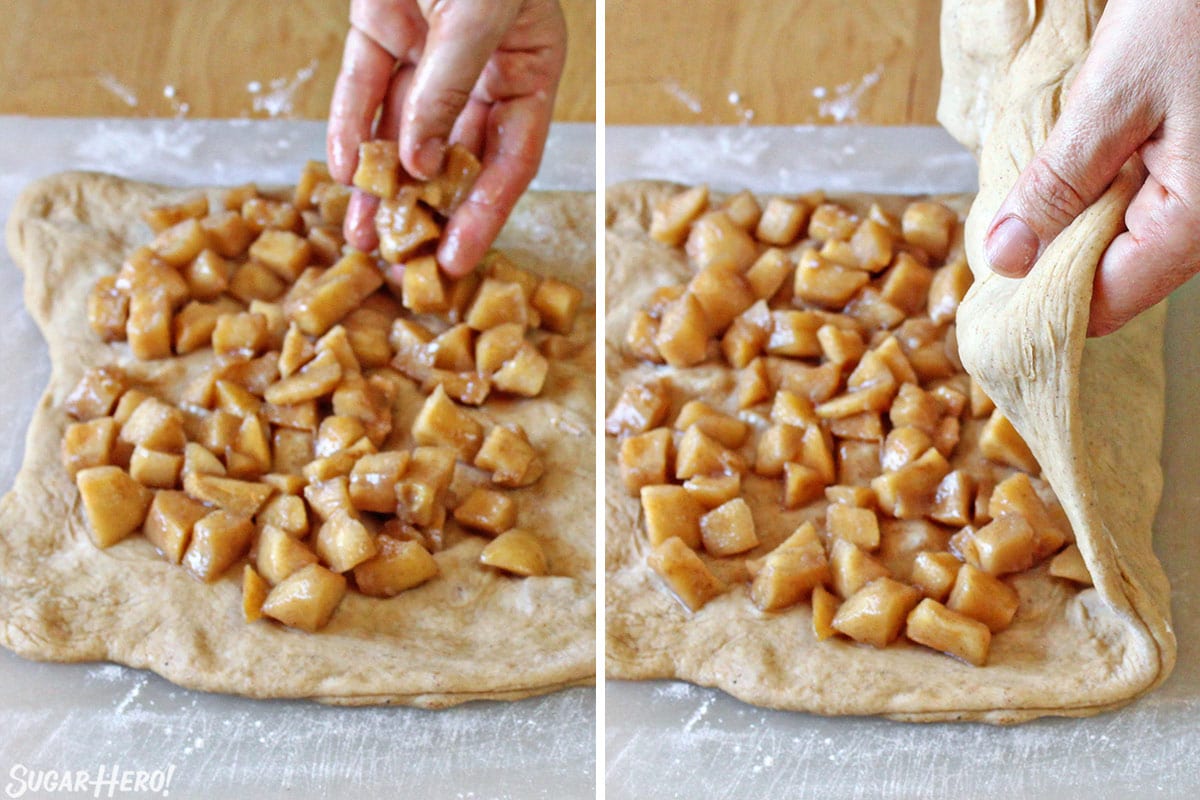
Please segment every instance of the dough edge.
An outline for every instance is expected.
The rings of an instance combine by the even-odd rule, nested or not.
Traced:
[[[625,495],[616,467],[616,442],[606,441],[607,677],[617,679],[677,678],[720,689],[755,705],[823,714],[882,715],[906,721],[976,721],[1010,724],[1048,715],[1086,716],[1118,708],[1164,679],[1163,658],[1145,621],[1103,601],[1095,590],[1080,592],[1075,600],[1047,599],[1063,618],[1054,628],[1055,639],[1070,636],[1071,646],[1060,640],[1052,662],[1020,658],[974,669],[917,646],[905,645],[879,650],[842,641],[819,643],[811,636],[809,610],[803,605],[781,614],[764,615],[751,606],[744,587],[736,587],[693,616],[680,607],[645,567],[638,501]],[[687,272],[686,263],[646,235],[650,206],[676,186],[644,180],[608,187],[607,252],[606,409],[626,382],[651,372],[674,377],[687,371],[639,367],[622,355],[623,323],[656,286],[679,281]],[[1042,623],[1007,636],[1036,649],[1048,630]],[[948,198],[961,212],[968,198]],[[1081,661],[1066,656],[1075,649],[1087,656]]]
[[[12,210],[6,232],[9,249],[24,274],[26,306],[40,327],[52,354],[52,375],[27,431],[25,457],[11,491],[0,502],[0,643],[29,659],[61,661],[110,660],[155,672],[183,687],[265,698],[308,698],[337,705],[400,704],[437,709],[476,699],[515,699],[594,683],[594,576],[589,557],[573,578],[547,578],[524,584],[480,569],[471,593],[488,599],[481,624],[474,611],[439,610],[444,620],[462,624],[465,640],[424,648],[364,636],[339,624],[341,608],[324,634],[308,635],[266,622],[247,625],[240,615],[240,573],[207,586],[159,558],[141,537],[133,537],[101,553],[89,541],[73,483],[59,465],[58,444],[67,418],[57,405],[88,366],[113,361],[113,350],[128,350],[98,343],[81,315],[65,326],[61,317],[81,308],[95,276],[115,269],[129,244],[148,238],[137,213],[143,208],[194,194],[200,189],[156,186],[98,173],[73,172],[42,178],[25,189]],[[594,289],[594,250],[590,234],[595,204],[590,193],[530,192],[500,239],[536,260],[535,270],[561,265],[563,277],[588,292]],[[594,460],[588,447],[585,454],[569,460],[561,482],[592,492]],[[522,607],[546,612],[551,625],[508,625],[506,634],[484,633]],[[592,527],[569,526],[562,552],[592,551]],[[585,416],[593,395],[565,388],[563,415]],[[594,312],[588,299],[576,334],[588,338]],[[408,610],[420,588],[387,602]],[[132,582],[122,580],[126,561],[136,561],[140,571]],[[552,511],[569,505],[568,497],[549,497],[544,504]],[[483,543],[477,543],[454,559],[472,562]],[[354,597],[352,617],[361,618],[367,598]],[[594,368],[586,351],[571,375]]]

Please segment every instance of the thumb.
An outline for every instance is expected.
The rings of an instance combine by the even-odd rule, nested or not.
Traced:
[[[433,7],[428,14],[429,27],[423,52],[414,74],[402,113],[399,146],[401,158],[407,171],[419,178],[431,179],[440,173],[446,145],[456,120],[466,105],[477,80],[515,18],[519,3],[483,3],[478,0],[444,0]]]
[[[985,237],[985,254],[992,270],[1007,277],[1020,277],[1026,274],[1052,240],[1103,193],[1128,159],[1154,130],[1144,124],[1147,116],[1120,107],[1128,103],[1111,86],[1093,89],[1084,67],[1072,88],[1063,112],[1044,144],[1024,168],[994,217]]]

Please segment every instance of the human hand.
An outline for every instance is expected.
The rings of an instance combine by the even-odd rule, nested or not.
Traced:
[[[357,145],[372,138],[398,138],[400,157],[405,170],[421,180],[435,177],[442,168],[445,148],[449,142],[459,142],[479,157],[483,167],[472,191],[448,221],[438,246],[437,260],[446,273],[457,277],[474,269],[498,233],[518,199],[536,173],[546,141],[557,86],[565,60],[566,28],[556,0],[351,0],[350,29],[332,99],[327,139],[328,166],[334,179],[349,184],[357,165]],[[348,243],[359,249],[372,250],[378,243],[373,221],[378,200],[356,190],[348,206],[344,228]]]
[[[1052,240],[1105,191],[1126,161],[1137,152],[1149,174],[1125,214],[1126,229],[1106,249],[1096,273],[1088,334],[1098,336],[1114,331],[1200,271],[1200,113],[1200,7],[1192,0],[1160,0],[1151,4],[1134,0],[1112,0],[1103,12],[1092,41],[1092,47],[1069,92],[1063,111],[1044,145],[1025,168],[995,216],[985,238],[985,251],[993,271],[1011,277],[1023,277]]]

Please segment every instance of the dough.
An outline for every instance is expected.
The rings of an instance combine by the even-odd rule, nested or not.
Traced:
[[[616,679],[679,678],[725,691],[755,705],[828,714],[878,714],[919,721],[966,719],[1008,723],[1048,714],[1083,716],[1120,705],[1158,680],[1160,664],[1154,644],[1097,590],[1075,591],[1037,569],[1011,579],[1022,600],[1015,624],[993,640],[988,666],[976,669],[915,645],[900,642],[881,650],[839,638],[817,643],[811,631],[811,607],[804,602],[781,613],[763,614],[750,602],[746,578],[727,571],[720,576],[733,581],[733,588],[692,615],[674,598],[645,564],[647,545],[638,500],[625,494],[617,466],[618,441],[606,439],[606,673]],[[713,363],[682,371],[638,362],[625,354],[622,341],[629,319],[659,286],[682,283],[692,272],[681,251],[657,243],[647,235],[651,206],[679,188],[661,183],[630,183],[608,188],[606,245],[606,404],[609,408],[627,383],[665,377],[675,388],[676,406],[696,395],[731,410],[732,369]],[[805,519],[819,518],[824,510],[781,511],[776,483],[765,492],[748,481],[746,490],[763,546],[748,555],[761,555]],[[1096,534],[1073,518],[1077,533],[1094,549]],[[1161,378],[1157,398],[1147,398],[1149,417],[1162,413]],[[936,199],[965,214],[969,197]],[[903,206],[904,198],[881,198],[881,204],[895,213]],[[866,210],[867,198],[836,198],[851,207]]]
[[[755,610],[742,583],[692,616],[668,594],[646,566],[639,503],[625,495],[616,469],[617,442],[607,441],[607,675],[625,679],[679,678],[718,688],[754,704],[826,714],[881,714],[907,720],[978,720],[1007,724],[1045,715],[1084,716],[1119,707],[1164,681],[1175,661],[1175,644],[1169,620],[1169,586],[1151,548],[1152,523],[1161,491],[1160,451],[1165,387],[1161,354],[1164,307],[1153,308],[1118,333],[1096,341],[1084,338],[1094,270],[1103,250],[1118,232],[1141,171],[1132,162],[1104,196],[1059,237],[1023,282],[992,276],[981,257],[981,235],[1023,165],[1047,137],[1064,90],[1085,53],[1103,4],[1073,0],[946,0],[942,18],[944,79],[939,119],[980,159],[980,191],[966,223],[965,248],[978,280],[959,312],[958,340],[963,362],[1029,442],[1069,516],[1096,587],[1074,593],[1035,573],[1013,579],[1022,601],[1016,624],[995,639],[987,667],[972,668],[906,643],[879,650],[842,640],[814,641],[808,604],[771,616]],[[629,318],[657,286],[683,281],[691,272],[681,255],[653,242],[646,233],[651,205],[672,188],[658,184],[626,184],[608,192],[606,392],[610,406],[626,383],[664,372],[684,393],[719,398],[731,388],[729,371],[712,365],[680,372],[637,363],[622,355],[621,338]],[[772,515],[756,514],[756,523],[782,524]]]
[[[53,374],[29,429],[23,465],[12,491],[0,501],[0,643],[28,658],[62,661],[109,660],[154,671],[183,687],[261,697],[304,697],[337,704],[399,703],[439,708],[478,698],[513,699],[593,682],[594,674],[594,368],[594,304],[586,301],[573,334],[579,355],[552,365],[546,392],[537,399],[489,403],[482,411],[494,420],[522,423],[547,464],[541,481],[516,493],[522,526],[538,533],[549,555],[552,578],[509,578],[475,563],[485,540],[448,531],[448,548],[437,554],[441,577],[386,601],[349,592],[326,629],[310,635],[264,621],[248,625],[241,617],[240,568],[210,586],[163,560],[140,535],[100,552],[90,542],[75,486],[59,462],[59,442],[68,420],[60,404],[87,367],[114,361],[167,394],[212,355],[210,350],[167,363],[133,361],[126,346],[101,344],[86,323],[85,298],[97,276],[115,271],[129,248],[150,238],[138,215],[145,207],[174,201],[195,192],[148,185],[99,174],[68,173],[41,180],[25,190],[11,214],[7,231],[8,248],[25,274],[25,303],[49,343]],[[522,200],[498,243],[522,266],[563,277],[594,297],[594,198],[577,193],[531,193]],[[406,435],[420,401],[414,392],[398,403],[396,428]]]
[[[1151,547],[1152,528],[1163,482],[1159,463],[1164,413],[1165,381],[1161,351],[1166,308],[1165,301],[1106,338],[1085,338],[1095,270],[1103,251],[1123,229],[1124,215],[1145,173],[1137,157],[1129,162],[1105,194],[1057,237],[1023,281],[992,275],[983,256],[983,235],[1019,173],[1050,133],[1063,97],[1085,55],[1105,3],[1071,0],[946,2],[942,22],[945,75],[938,118],[953,135],[976,153],[980,164],[980,189],[966,223],[965,245],[977,281],[959,312],[959,342],[961,358],[1031,445],[1070,518],[1100,597],[1119,621],[1126,649],[1138,654],[1140,686],[1131,686],[1131,697],[1164,681],[1174,665],[1176,645],[1170,622],[1169,585]]]

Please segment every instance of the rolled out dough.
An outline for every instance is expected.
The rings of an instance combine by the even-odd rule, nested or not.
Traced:
[[[843,640],[815,641],[807,604],[776,615],[757,612],[743,582],[692,615],[669,595],[646,566],[639,503],[625,494],[616,468],[617,443],[607,440],[606,550],[607,676],[626,679],[677,678],[716,687],[754,704],[826,714],[879,714],[912,721],[965,720],[1011,723],[1046,715],[1085,716],[1121,706],[1165,680],[1175,661],[1175,643],[1169,620],[1169,586],[1151,548],[1152,523],[1161,491],[1160,451],[1165,387],[1161,353],[1164,308],[1153,309],[1108,338],[1085,340],[1093,274],[1100,254],[1117,233],[1138,178],[1138,165],[1132,163],[1104,196],[1055,241],[1026,280],[1014,281],[992,276],[981,258],[981,233],[1022,167],[1050,131],[1065,88],[1084,54],[1103,4],[1070,0],[946,0],[942,18],[944,81],[939,119],[980,158],[980,191],[967,220],[964,244],[977,281],[958,315],[958,340],[963,362],[1030,443],[1071,521],[1096,587],[1075,593],[1038,571],[1012,579],[1022,598],[1014,627],[995,637],[988,665],[976,669],[907,643],[880,650]],[[612,187],[608,191],[606,393],[610,406],[626,383],[664,375],[686,396],[727,397],[733,382],[728,369],[709,366],[677,371],[638,363],[624,354],[621,342],[628,320],[658,286],[685,281],[691,273],[681,254],[655,243],[647,234],[650,207],[675,187],[640,182]],[[776,511],[755,514],[756,524],[779,527],[793,524]]]
[[[522,200],[497,244],[524,267],[565,278],[587,294],[573,336],[578,355],[553,364],[545,393],[539,399],[489,402],[482,414],[523,425],[546,463],[546,474],[536,485],[515,492],[522,525],[538,535],[549,555],[552,577],[524,579],[507,577],[476,564],[484,540],[448,529],[448,547],[436,555],[441,577],[386,601],[349,593],[322,632],[310,635],[265,621],[246,625],[240,611],[240,570],[231,570],[214,585],[202,584],[160,557],[140,535],[101,552],[91,543],[73,482],[59,463],[59,442],[68,420],[61,403],[87,367],[114,362],[168,397],[189,373],[204,366],[212,351],[166,362],[136,362],[124,344],[103,345],[91,331],[84,315],[86,297],[97,276],[116,271],[129,248],[149,238],[138,214],[151,205],[172,202],[195,191],[148,185],[99,174],[67,172],[27,187],[12,212],[7,231],[8,247],[25,274],[25,302],[49,344],[53,374],[28,431],[24,463],[11,492],[0,501],[0,643],[28,658],[62,661],[109,660],[154,671],[184,687],[259,697],[302,697],[344,705],[394,703],[440,708],[473,699],[513,699],[594,681],[594,353],[594,204],[590,194],[532,192]],[[397,401],[395,441],[403,443],[421,400],[415,388]],[[481,477],[460,466],[452,493]]]
[[[1141,653],[1143,686],[1131,687],[1131,696],[1154,687],[1170,674],[1177,650],[1170,621],[1169,584],[1151,546],[1152,529],[1162,484],[1160,458],[1166,386],[1161,355],[1166,303],[1147,311],[1118,332],[1099,339],[1085,338],[1095,270],[1106,247],[1123,229],[1124,215],[1145,173],[1137,157],[1128,163],[1106,193],[1052,242],[1026,279],[1010,280],[991,273],[983,255],[983,234],[1020,172],[1049,135],[1074,76],[1085,57],[1105,3],[1097,0],[1042,0],[1038,2],[949,0],[944,6],[942,22],[944,77],[939,114],[941,123],[979,158],[980,189],[966,222],[965,241],[969,261],[977,280],[959,312],[959,348],[964,362],[1031,445],[1070,518],[1100,597],[1120,622],[1128,648]]]

